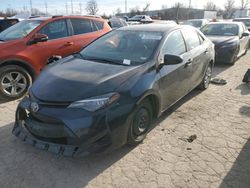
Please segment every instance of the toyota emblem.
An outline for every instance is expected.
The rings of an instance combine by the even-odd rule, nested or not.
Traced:
[[[39,107],[38,103],[34,102],[32,102],[30,106],[30,107],[33,113],[34,112],[38,112],[39,108]]]

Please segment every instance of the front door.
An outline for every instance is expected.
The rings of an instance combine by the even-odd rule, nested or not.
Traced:
[[[178,30],[173,32],[167,37],[166,41],[163,45],[160,55],[159,62],[160,60],[162,64],[163,63],[164,55],[168,54],[181,56],[183,58],[183,62],[179,64],[175,65],[164,65],[160,71],[160,86],[161,100],[163,103],[163,109],[161,110],[164,110],[170,106],[186,94],[187,94],[188,90],[188,86],[190,81],[190,76],[192,72],[192,58],[188,52],[187,51],[186,47],[181,30]]]
[[[60,56],[64,57],[72,54],[73,52],[73,48],[74,42],[73,44],[72,36],[69,36],[68,28],[65,19],[60,19],[47,24],[37,33],[47,34],[49,40],[45,42],[42,42],[38,43],[28,46],[29,50],[28,50],[31,56],[34,57],[36,63],[42,68],[46,65],[49,58],[53,56]]]

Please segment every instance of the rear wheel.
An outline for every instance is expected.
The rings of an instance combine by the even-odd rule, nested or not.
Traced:
[[[204,90],[208,88],[212,77],[212,64],[210,63],[207,68],[204,76],[202,81],[198,87],[199,89]]]
[[[12,99],[16,99],[22,97],[27,91],[32,82],[32,80],[30,74],[23,68],[19,66],[13,65],[8,65],[10,66],[5,66],[0,68],[0,95],[2,98],[11,100]]]
[[[152,110],[152,106],[149,100],[146,99],[140,103],[136,109],[133,114],[133,118],[129,129],[127,141],[127,144],[131,146],[134,146],[142,142],[145,138],[151,125],[153,116]]]

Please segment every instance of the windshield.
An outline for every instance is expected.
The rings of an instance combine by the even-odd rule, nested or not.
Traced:
[[[142,64],[148,61],[154,54],[163,36],[163,32],[156,32],[136,31],[120,30],[116,30],[105,35],[88,46],[81,51],[80,53],[83,58],[89,60],[104,62],[112,62],[117,64],[130,65],[137,65]]]
[[[211,24],[204,26],[201,30],[205,35],[209,35],[226,36],[237,36],[239,32],[239,28],[237,24]]]
[[[0,33],[0,40],[2,41],[6,41],[18,39],[23,38],[25,37],[37,27],[39,26],[42,21],[34,20],[26,20],[18,23]]]
[[[190,20],[186,22],[185,23],[185,24],[190,25],[194,27],[198,28],[202,26],[202,21],[198,20],[191,20],[193,21]]]

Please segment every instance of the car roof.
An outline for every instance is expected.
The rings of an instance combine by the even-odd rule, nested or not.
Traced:
[[[222,21],[224,22],[211,22],[207,24],[209,25],[213,25],[211,24],[215,25],[215,24],[219,25],[228,24],[240,25],[243,23],[241,22],[228,22]]]
[[[81,16],[83,15],[72,15],[66,16],[60,15],[56,16],[58,15],[54,16],[48,17],[36,17],[28,19],[28,20],[32,20],[45,21],[50,19],[63,18],[83,18],[87,19],[100,20],[104,21],[105,20],[100,17],[85,15]]]
[[[166,33],[176,29],[183,28],[190,28],[190,26],[186,26],[173,24],[146,24],[144,25],[132,25],[125,27],[117,29],[119,30],[123,30],[127,31],[125,30],[134,31],[149,31],[158,32],[162,32]]]
[[[236,19],[232,19],[235,20],[250,20],[250,18],[234,18]]]

